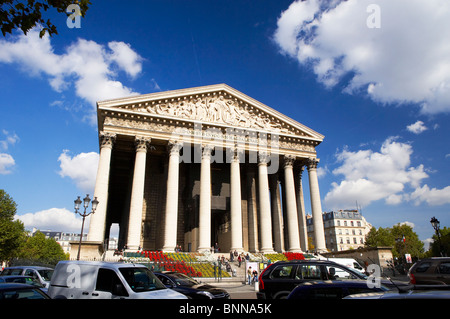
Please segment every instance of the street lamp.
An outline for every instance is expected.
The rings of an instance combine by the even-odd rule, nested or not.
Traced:
[[[75,201],[74,199],[74,203],[75,213],[81,215],[82,217],[82,224],[80,238],[77,256],[77,260],[80,260],[80,254],[82,239],[83,235],[85,218],[91,214],[93,214],[95,211],[99,202],[95,196],[93,200],[92,201],[92,208],[91,212],[87,213],[87,209],[91,200],[88,193],[82,202],[79,195]],[[84,209],[84,213],[79,212],[81,204],[83,204]]]
[[[443,254],[441,245],[440,232],[439,233],[440,228],[440,224],[439,220],[434,217],[432,217],[430,221],[431,224],[435,231],[438,238],[439,252],[441,256],[442,258],[443,256]]]

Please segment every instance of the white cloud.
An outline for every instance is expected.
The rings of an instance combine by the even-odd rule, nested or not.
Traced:
[[[5,153],[0,153],[0,175],[4,175],[12,173],[11,168],[15,166],[15,161],[13,157],[9,154]],[[16,142],[19,141],[19,137],[15,133],[11,134],[7,131],[6,130],[2,130],[3,135],[6,137],[2,140],[0,140],[0,151],[2,150],[7,151],[10,145],[15,145]]]
[[[407,130],[415,134],[419,134],[423,132],[428,129],[424,124],[425,123],[420,120],[412,124],[407,126]]]
[[[25,35],[14,36],[9,40],[0,40],[0,62],[7,63],[18,63],[23,71],[35,76],[43,74],[47,76],[50,85],[56,92],[61,92],[74,86],[77,96],[88,102],[91,106],[90,117],[94,120],[95,106],[96,101],[138,94],[115,79],[119,76],[116,71],[123,71],[134,78],[142,71],[142,58],[126,43],[114,41],[108,43],[108,48],[93,41],[79,39],[66,48],[64,54],[56,54],[48,36],[39,39],[39,30],[34,28]]]
[[[423,202],[425,202],[430,205],[433,206],[446,204],[450,204],[450,185],[442,189],[431,188],[426,184],[421,187],[419,187],[410,195],[410,199],[417,205]]]
[[[9,145],[15,145],[15,143],[19,141],[19,138],[16,133],[12,133],[12,134],[5,130],[2,130],[2,132],[5,136],[5,139],[1,140],[0,141],[0,149],[2,149],[6,151],[8,149]]]
[[[130,45],[123,42],[112,41],[108,43],[108,47],[112,50],[112,54],[110,56],[110,60],[113,61],[130,76],[135,77],[142,71],[142,63],[141,65],[142,58],[136,52],[131,49]]]
[[[34,213],[28,213],[21,215],[16,215],[16,219],[21,220],[24,224],[25,228],[30,230],[34,227],[38,229],[44,230],[48,230],[70,232],[75,232],[79,233],[81,229],[81,218],[77,217],[75,213],[68,210],[64,208],[53,208],[41,211]],[[85,223],[85,230],[88,229],[89,223],[90,218],[86,218]]]
[[[372,202],[377,200],[384,199],[387,204],[398,204],[407,199],[408,195],[405,191],[405,186],[409,186],[413,188],[419,187],[421,181],[429,176],[425,173],[423,165],[415,167],[410,166],[411,163],[410,158],[413,151],[411,145],[404,143],[396,142],[394,138],[388,138],[383,144],[379,152],[375,152],[371,150],[361,150],[354,152],[345,149],[336,155],[337,160],[343,164],[334,170],[332,174],[339,175],[343,175],[345,179],[338,183],[332,183],[332,189],[325,195],[325,201],[327,205],[335,208],[341,208],[353,204],[357,201],[364,206],[368,205]]]
[[[62,177],[68,177],[72,179],[75,183],[78,188],[86,193],[92,194],[94,189],[98,165],[98,161],[99,157],[98,153],[93,152],[87,153],[81,153],[73,157],[70,156],[68,150],[64,150],[62,154],[59,156],[58,160],[60,163],[60,168],[59,175]]]
[[[13,157],[11,155],[4,153],[0,153],[0,175],[4,175],[9,174],[13,171],[9,170],[15,165],[15,161]]]
[[[443,112],[450,112],[450,32],[450,3],[446,0],[379,0],[375,2],[380,10],[380,28],[370,28],[367,21],[373,18],[372,12],[367,10],[370,5],[374,4],[374,0],[315,0],[303,1],[297,0],[279,17],[274,39],[283,53],[297,60],[301,64],[311,68],[321,83],[328,87],[333,87],[345,78],[349,79],[344,90],[346,93],[365,92],[375,101],[382,103],[416,103],[421,106],[422,112],[432,114]]]
[[[399,223],[400,226],[405,225],[410,226],[408,227],[414,228],[415,226],[415,224],[411,222],[407,221],[406,221]]]

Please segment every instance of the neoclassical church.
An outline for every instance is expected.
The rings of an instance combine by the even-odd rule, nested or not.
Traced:
[[[323,140],[324,136],[248,96],[224,84],[161,92],[97,102],[100,155],[94,195],[99,202],[96,212],[91,216],[88,238],[90,244],[102,245],[109,236],[109,229],[113,223],[119,225],[119,248],[130,250],[160,250],[170,252],[179,246],[184,251],[198,252],[208,251],[217,245],[222,253],[232,250],[268,253],[286,251],[299,252],[307,250],[308,242],[302,184],[302,174],[307,168],[314,228],[314,248],[319,251],[326,250],[320,196],[316,170],[318,162],[316,148]]]

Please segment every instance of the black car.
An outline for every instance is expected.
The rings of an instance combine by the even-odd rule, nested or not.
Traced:
[[[0,300],[5,299],[50,299],[50,297],[46,294],[39,288],[28,284],[14,283],[5,283],[0,285]]]
[[[163,272],[153,272],[161,281],[166,287],[172,289],[189,297],[193,299],[229,299],[230,295],[223,289],[219,288],[206,284],[200,283],[192,278],[180,273],[169,271]]]
[[[367,284],[367,282],[360,280],[329,280],[325,281],[318,281],[306,282],[297,286],[288,296],[287,299],[302,299],[306,300],[315,299],[341,299],[346,296],[354,294],[381,292],[389,291],[390,290],[382,285],[378,287],[375,286],[371,288]]]
[[[297,260],[293,261],[280,261],[270,265],[259,275],[259,292],[256,293],[258,299],[285,299],[293,289],[298,285],[305,282],[314,281],[352,279],[360,280],[366,283],[368,278],[366,275],[344,266],[331,261],[319,260]],[[406,285],[406,283],[394,283],[385,279],[380,279],[379,284],[383,285],[390,289],[394,289],[398,286]]]

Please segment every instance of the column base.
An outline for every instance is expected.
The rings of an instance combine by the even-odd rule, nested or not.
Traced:
[[[260,251],[260,253],[267,254],[272,254],[276,253],[273,248],[262,248],[258,251]]]
[[[80,254],[80,260],[101,260],[104,252],[104,247],[102,241],[82,241],[81,245]],[[70,242],[70,259],[76,259],[78,253],[79,245],[79,241]]]

